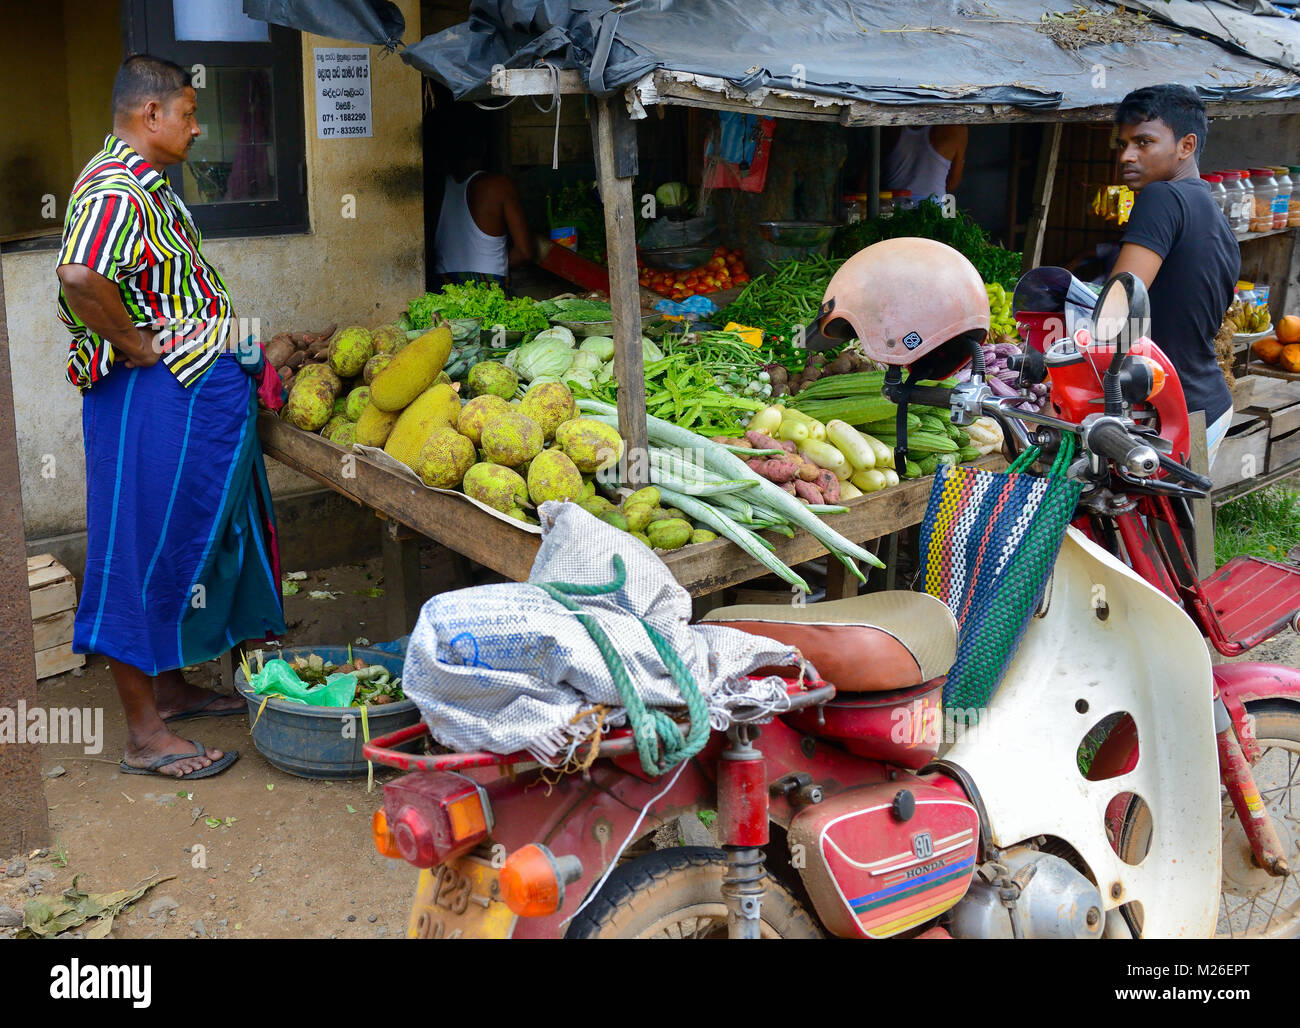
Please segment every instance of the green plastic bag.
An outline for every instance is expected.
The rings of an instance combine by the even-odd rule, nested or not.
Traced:
[[[287,701],[325,707],[349,707],[355,696],[357,685],[356,675],[349,673],[331,673],[323,685],[313,686],[303,683],[289,663],[281,659],[274,659],[267,662],[262,671],[252,676],[251,683],[254,693],[261,695],[270,694]]]

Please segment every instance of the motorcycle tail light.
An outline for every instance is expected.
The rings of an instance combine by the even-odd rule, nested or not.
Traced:
[[[381,808],[372,815],[371,826],[372,836],[376,849],[380,855],[391,858],[400,858],[402,854],[397,845],[396,841],[389,828],[385,811]]]
[[[546,916],[555,913],[563,905],[566,885],[581,877],[582,867],[577,857],[567,856],[556,858],[546,846],[538,844],[528,844],[516,851],[507,858],[500,872],[499,881],[503,899],[510,910],[522,917]]]
[[[461,856],[487,838],[493,824],[490,805],[482,787],[470,778],[453,772],[410,774],[385,786],[386,821],[392,838],[401,857],[419,868],[431,868]]]

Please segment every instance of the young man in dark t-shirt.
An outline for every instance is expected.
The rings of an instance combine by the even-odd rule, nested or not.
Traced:
[[[1204,104],[1192,89],[1178,85],[1157,85],[1133,91],[1122,100],[1115,115],[1122,182],[1138,194],[1112,274],[1131,271],[1148,287],[1151,304],[1151,337],[1174,362],[1190,411],[1204,410],[1211,464],[1231,422],[1232,397],[1217,362],[1213,341],[1232,298],[1241,265],[1237,239],[1213,198],[1208,183],[1199,177],[1198,161],[1208,131]]]

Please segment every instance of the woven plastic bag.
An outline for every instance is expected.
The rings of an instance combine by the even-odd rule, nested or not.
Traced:
[[[1082,485],[1064,477],[1074,452],[1073,436],[1067,433],[1048,476],[1035,476],[1026,472],[1040,454],[1036,447],[1027,451],[1004,473],[960,466],[939,465],[925,515],[920,544],[926,592],[946,602],[958,622],[958,648],[943,691],[944,706],[966,710],[972,722],[993,696],[1040,601],[1067,528],[1074,516]]]

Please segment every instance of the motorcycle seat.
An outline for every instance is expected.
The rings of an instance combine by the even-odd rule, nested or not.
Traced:
[[[956,657],[957,625],[953,614],[941,600],[923,593],[889,590],[799,607],[773,604],[747,604],[716,608],[701,620],[768,637],[797,648],[839,692],[883,692],[910,688],[946,675]]]

